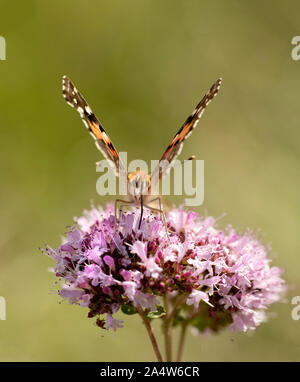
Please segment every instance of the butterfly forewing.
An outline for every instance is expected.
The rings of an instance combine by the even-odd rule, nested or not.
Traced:
[[[126,170],[120,160],[119,156],[110,139],[103,128],[101,124],[83,97],[76,88],[70,79],[65,76],[63,78],[63,95],[68,104],[77,110],[81,117],[85,125],[95,140],[96,145],[115,170],[116,175],[120,175],[120,171],[125,174],[127,174]],[[221,84],[221,79],[218,79],[211,87],[198,104],[194,110],[176,134],[162,156],[157,166],[151,175],[151,177],[147,176],[146,184],[148,185],[148,194],[151,194],[151,187],[155,185],[171,167],[173,162],[180,153],[182,149],[184,141],[191,133],[196,126],[204,111],[208,104],[217,94]],[[132,182],[137,185],[135,191],[141,193],[139,178],[135,176]]]
[[[119,156],[110,139],[103,128],[101,124],[83,97],[79,92],[70,79],[65,76],[63,78],[63,96],[69,105],[77,110],[85,125],[94,139],[97,147],[115,170],[116,175],[119,175],[120,170],[125,170],[120,161]]]
[[[173,162],[180,153],[182,149],[184,141],[192,132],[194,128],[195,128],[205,109],[210,102],[217,94],[221,84],[222,79],[220,78],[215,82],[197,105],[195,109],[182,126],[176,134],[170,144],[165,151],[160,160],[157,166],[154,170],[151,176],[151,182],[153,187],[155,181],[156,182],[162,178],[164,174],[166,174],[171,167]]]

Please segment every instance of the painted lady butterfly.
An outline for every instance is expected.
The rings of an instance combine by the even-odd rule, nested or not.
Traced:
[[[129,200],[116,199],[115,204],[115,217],[117,210],[117,203],[125,203],[122,205],[137,205],[141,206],[141,215],[139,223],[139,228],[142,220],[143,206],[153,211],[161,213],[164,220],[164,216],[160,197],[151,197],[151,188],[168,172],[177,156],[179,155],[182,149],[184,141],[192,132],[210,101],[215,97],[219,90],[221,83],[221,78],[214,83],[176,134],[162,156],[157,166],[151,175],[140,171],[128,173],[124,167],[114,146],[101,124],[85,100],[74,85],[70,79],[65,76],[63,78],[63,95],[68,104],[78,111],[85,125],[94,139],[97,147],[108,161],[114,169],[116,176],[119,176],[121,172],[125,173],[128,181],[128,194]],[[149,204],[156,201],[159,203],[159,208],[151,207]],[[188,159],[195,159],[193,157]]]

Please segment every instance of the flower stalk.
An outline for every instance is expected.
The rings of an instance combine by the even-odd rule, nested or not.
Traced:
[[[172,316],[170,316],[169,311],[168,297],[167,294],[163,296],[164,301],[164,305],[166,313],[164,317],[164,323],[163,327],[165,342],[166,359],[167,363],[172,361],[172,345],[171,328],[171,324]]]
[[[137,307],[137,310],[143,321],[147,330],[152,346],[158,362],[163,362],[163,361],[157,342],[154,334],[149,320],[146,316],[142,308],[141,307]]]
[[[181,362],[182,361],[183,351],[186,334],[187,329],[188,325],[188,322],[184,322],[181,327],[179,342],[178,348],[176,361],[179,362]]]

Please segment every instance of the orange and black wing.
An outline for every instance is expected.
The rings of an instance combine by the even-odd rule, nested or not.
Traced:
[[[220,78],[214,83],[198,104],[192,113],[185,122],[176,134],[170,144],[165,151],[151,177],[160,180],[165,173],[169,170],[173,162],[180,153],[182,149],[185,140],[192,132],[194,128],[195,128],[205,109],[212,99],[215,97],[219,90],[221,83],[222,79]]]
[[[63,91],[63,96],[69,105],[77,110],[85,125],[94,139],[97,147],[101,152],[106,159],[111,165],[114,168],[116,175],[119,175],[120,171],[123,167],[120,161],[119,156],[110,139],[99,121],[83,97],[79,92],[70,79],[65,76],[63,78],[63,83],[62,87]]]

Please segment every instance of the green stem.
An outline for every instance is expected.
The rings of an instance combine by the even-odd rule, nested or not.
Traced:
[[[171,362],[172,360],[172,342],[171,331],[171,327],[170,325],[171,321],[169,318],[169,307],[168,302],[167,295],[164,295],[164,304],[166,312],[164,327],[165,346],[166,356],[166,360],[167,362]]]
[[[181,362],[182,358],[184,345],[186,333],[186,331],[188,324],[189,323],[185,322],[182,324],[180,336],[178,349],[177,356],[177,362]]]
[[[172,325],[172,320],[174,317],[179,306],[183,303],[186,298],[185,294],[180,297],[177,300],[171,312],[169,312],[169,308],[167,295],[164,296],[164,304],[166,312],[164,326],[165,347],[166,353],[166,358],[167,362],[172,362],[172,328],[171,323]]]
[[[151,326],[150,323],[150,322],[146,316],[142,308],[140,306],[136,308],[143,321],[146,327],[151,343],[154,351],[157,358],[158,362],[163,362],[163,361],[158,345]]]
[[[186,294],[183,294],[182,296],[178,298],[169,316],[170,321],[174,316],[175,315],[177,310],[180,306],[185,300],[186,298]]]

